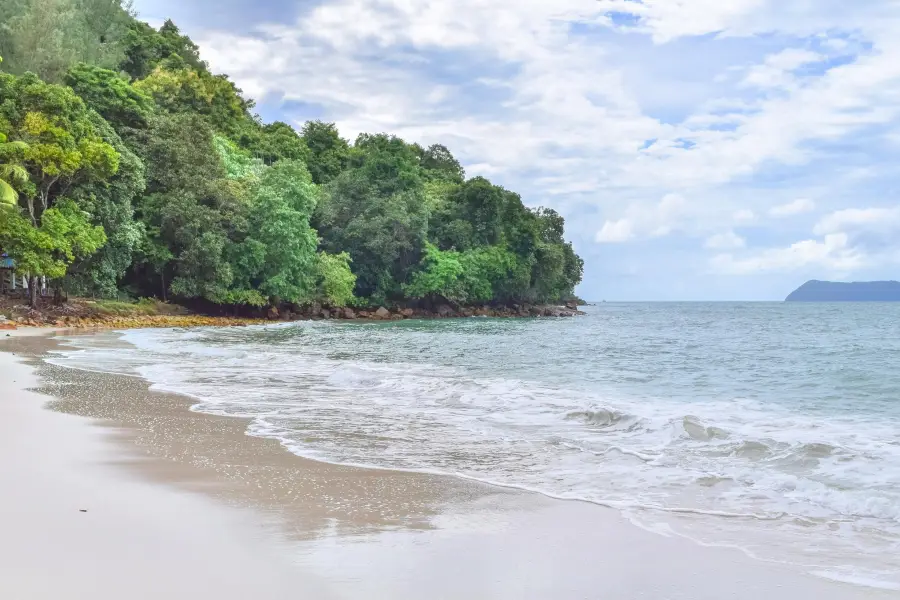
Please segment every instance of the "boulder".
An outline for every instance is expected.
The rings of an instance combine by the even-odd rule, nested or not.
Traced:
[[[330,319],[332,315],[330,311],[326,309],[322,309],[320,312],[320,316],[321,315],[323,319]]]
[[[347,307],[343,309],[343,315],[344,319],[353,320],[357,318],[356,314],[351,308]]]
[[[277,307],[272,306],[268,309],[267,314],[267,318],[270,320],[277,320],[279,317],[279,311]]]
[[[414,309],[409,308],[405,308],[400,311],[400,315],[404,318],[408,319],[413,317],[415,313]]]
[[[390,320],[395,321],[403,320],[405,318],[400,314],[393,314],[390,316]]]
[[[578,306],[576,302],[574,301],[568,301],[565,303],[565,307],[570,310],[578,310]]]
[[[371,317],[371,313],[367,311],[361,311],[358,313],[358,317],[363,319],[367,319]]]
[[[451,317],[455,315],[455,311],[449,305],[443,304],[438,306],[436,312],[438,316],[444,318]]]
[[[383,307],[379,307],[374,313],[374,317],[383,320],[387,320],[391,318],[391,313],[387,309]]]

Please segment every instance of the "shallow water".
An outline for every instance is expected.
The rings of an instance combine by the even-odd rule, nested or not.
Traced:
[[[256,328],[127,331],[125,349],[103,336],[70,338],[74,349],[57,354],[51,361],[66,366],[143,376],[159,389],[193,395],[201,412],[252,417],[251,434],[279,438],[292,453],[333,462],[446,473],[608,505],[622,511],[637,524],[664,535],[684,535],[705,544],[736,546],[759,558],[793,564],[809,572],[862,585],[900,588],[900,304],[696,304],[600,304],[579,319],[410,321],[390,323],[307,322]]]

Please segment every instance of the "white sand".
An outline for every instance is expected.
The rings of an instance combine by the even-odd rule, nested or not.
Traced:
[[[897,598],[898,594],[826,581],[788,567],[756,561],[733,549],[705,548],[678,537],[665,537],[636,528],[611,510],[587,504],[554,501],[532,494],[489,494],[466,504],[445,506],[429,530],[401,528],[367,535],[340,536],[340,523],[314,539],[288,543],[286,533],[256,510],[227,508],[200,493],[188,493],[157,478],[152,481],[122,466],[123,442],[89,420],[43,409],[46,398],[23,390],[36,384],[31,370],[9,353],[0,354],[0,600],[72,599],[296,599],[473,600],[664,599],[703,600],[744,599],[751,600]]]
[[[204,498],[128,477],[120,468],[109,465],[115,446],[89,421],[43,409],[46,398],[21,390],[35,384],[29,368],[14,362],[14,356],[0,352],[0,577],[0,598],[7,600],[70,599],[163,599],[332,598],[313,574],[288,563],[289,552],[279,551],[270,530],[249,515],[220,507]]]

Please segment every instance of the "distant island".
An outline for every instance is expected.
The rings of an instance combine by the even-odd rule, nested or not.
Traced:
[[[900,301],[900,281],[852,282],[834,282],[813,280],[805,283],[787,297],[786,302],[833,302],[848,301],[852,302],[873,301],[877,302]]]

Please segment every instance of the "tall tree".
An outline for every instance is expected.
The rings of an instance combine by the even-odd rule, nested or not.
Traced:
[[[317,184],[322,185],[331,182],[346,168],[349,162],[350,148],[348,142],[339,136],[336,126],[332,123],[325,123],[321,121],[308,121],[302,129],[302,137],[311,154],[306,161],[313,180]]]
[[[128,24],[122,43],[124,56],[120,65],[121,69],[134,79],[138,80],[148,77],[163,61],[172,68],[181,68],[185,67],[202,72],[209,71],[206,63],[201,60],[198,47],[189,37],[182,35],[179,29],[171,20],[167,20],[159,31],[142,22],[134,21]]]
[[[150,96],[140,91],[113,71],[84,63],[80,63],[69,69],[64,78],[65,84],[72,88],[79,97],[91,108],[96,111],[116,129],[145,127],[150,116],[154,110],[154,103]]]
[[[0,13],[6,12],[6,18],[0,21],[0,49],[9,60],[8,71],[18,74],[32,71],[48,82],[60,83],[69,68],[80,61],[104,67],[116,67],[124,56],[122,42],[127,25],[132,19],[129,3],[122,0],[5,0]]]

